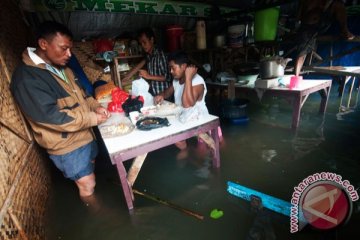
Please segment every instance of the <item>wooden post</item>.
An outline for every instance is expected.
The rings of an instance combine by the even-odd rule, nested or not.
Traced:
[[[204,141],[214,152],[215,154],[216,150],[215,143],[213,139],[206,133],[202,133],[197,136]]]
[[[136,179],[144,161],[147,155],[147,153],[145,153],[145,154],[137,156],[134,160],[128,172],[127,177],[128,181],[130,185],[130,187],[132,187]]]
[[[235,80],[228,80],[228,99],[230,100],[234,100],[235,98]]]

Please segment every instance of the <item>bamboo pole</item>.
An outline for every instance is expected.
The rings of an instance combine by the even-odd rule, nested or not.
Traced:
[[[200,214],[193,212],[192,210],[186,209],[180,206],[174,204],[165,200],[158,198],[160,197],[153,196],[143,192],[141,192],[135,189],[133,189],[133,191],[134,193],[149,199],[162,204],[168,206],[181,212],[191,216],[194,217],[199,220],[203,220],[204,218],[204,216]]]
[[[28,238],[23,229],[18,219],[14,213],[13,212],[12,206],[8,208],[8,213],[14,224],[19,232],[20,235],[23,240],[28,240]]]

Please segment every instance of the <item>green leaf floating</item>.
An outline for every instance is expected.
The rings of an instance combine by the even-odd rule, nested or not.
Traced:
[[[217,219],[222,217],[224,213],[223,212],[223,211],[217,209],[213,209],[210,214],[210,217],[214,219]]]

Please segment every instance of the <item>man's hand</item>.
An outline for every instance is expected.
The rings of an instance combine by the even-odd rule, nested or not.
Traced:
[[[97,120],[97,125],[99,125],[103,123],[108,119],[105,115],[97,113],[96,112]]]
[[[111,115],[109,111],[106,108],[102,107],[98,107],[95,112],[96,112],[97,119],[97,123],[98,125],[105,122]]]
[[[192,80],[194,76],[197,72],[198,67],[197,69],[197,67],[193,65],[189,65],[185,70],[185,80],[188,81],[192,81]]]
[[[139,76],[146,79],[147,79],[151,78],[149,77],[150,75],[147,70],[139,70]]]
[[[157,104],[161,104],[163,102],[164,98],[162,95],[156,95],[154,98],[154,102],[157,106]]]
[[[96,113],[104,115],[107,119],[108,118],[112,115],[110,113],[106,108],[102,107],[99,107],[96,109]]]

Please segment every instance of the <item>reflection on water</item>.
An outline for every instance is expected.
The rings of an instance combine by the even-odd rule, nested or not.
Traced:
[[[323,120],[320,125],[316,128],[314,132],[312,132],[305,137],[306,136],[299,136],[301,135],[299,131],[297,131],[292,141],[292,145],[294,152],[294,160],[300,159],[304,157],[306,155],[317,149],[322,142],[325,141],[324,132],[324,120]]]
[[[269,213],[269,211],[263,209],[259,211],[258,211],[251,227],[246,238],[246,240],[273,240],[277,239],[272,225],[271,213]]]
[[[53,174],[54,183],[47,213],[46,229],[47,239],[77,239],[96,240],[101,239],[110,240],[114,239],[139,240],[181,240],[185,239],[194,240],[204,239],[208,240],[271,239],[349,239],[358,232],[360,221],[360,210],[354,213],[348,224],[336,230],[335,234],[315,231],[308,227],[297,234],[290,234],[288,218],[270,211],[256,213],[252,212],[249,202],[229,195],[226,190],[226,182],[230,180],[272,196],[289,201],[294,187],[307,176],[316,172],[331,171],[340,174],[357,188],[360,186],[359,162],[360,124],[360,114],[358,110],[343,116],[344,120],[337,120],[338,103],[337,92],[331,95],[325,119],[318,116],[319,96],[310,96],[303,107],[299,130],[294,133],[286,127],[273,127],[277,125],[289,126],[291,119],[291,109],[286,104],[280,103],[274,106],[262,99],[263,108],[254,107],[249,116],[250,122],[246,125],[234,125],[222,123],[223,136],[226,143],[221,146],[221,168],[217,170],[212,169],[208,148],[194,139],[190,140],[187,155],[177,158],[179,151],[174,145],[149,153],[134,185],[135,189],[151,194],[203,215],[205,220],[198,220],[181,212],[135,194],[135,209],[129,214],[120,186],[114,183],[119,181],[115,167],[103,157],[99,157],[96,168],[97,183],[96,192],[101,204],[100,209],[93,213],[78,198],[77,189],[71,182],[66,180],[55,170]],[[224,216],[216,220],[209,217],[211,210],[217,208],[224,212]]]
[[[264,161],[268,162],[272,162],[272,160],[277,154],[276,150],[272,149],[267,149],[269,150],[262,150],[262,152],[261,156]]]

